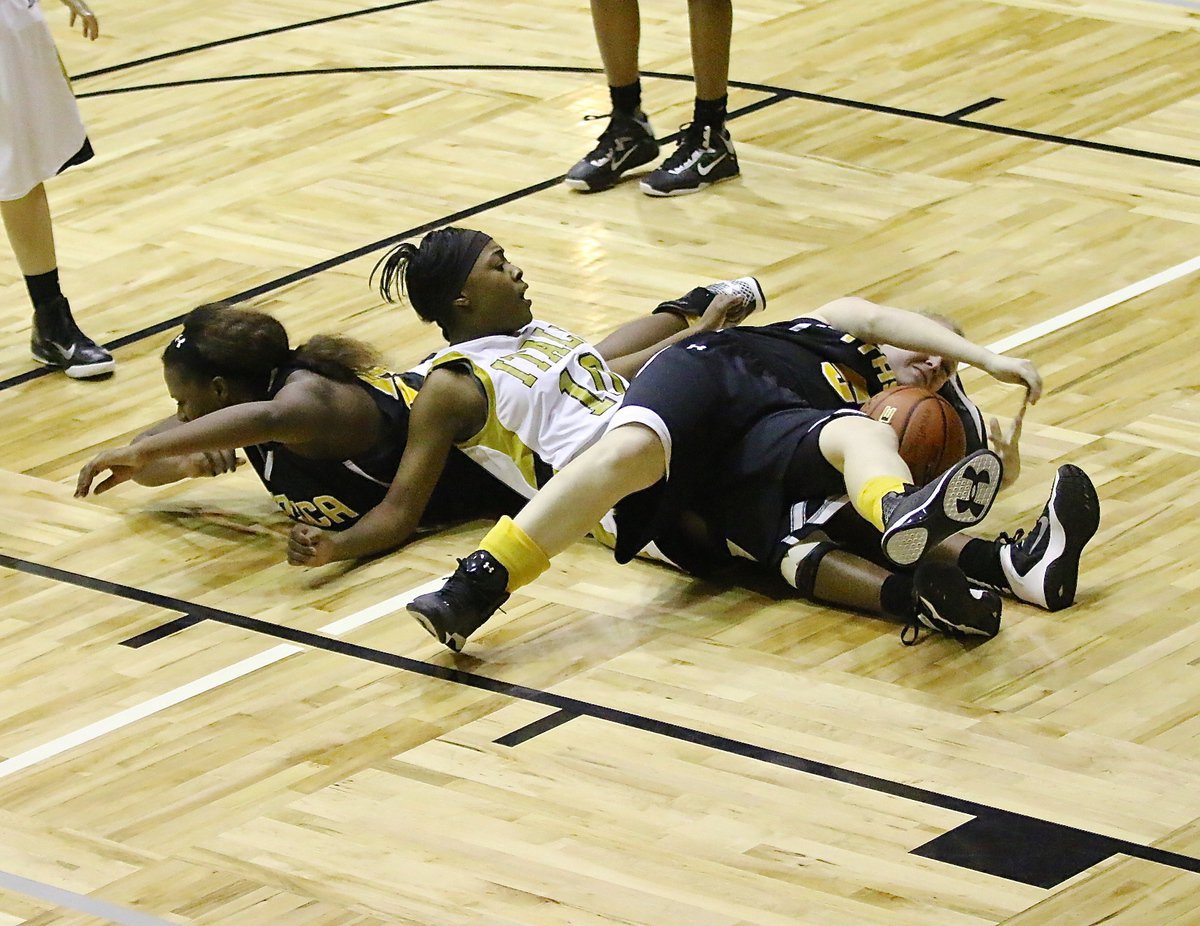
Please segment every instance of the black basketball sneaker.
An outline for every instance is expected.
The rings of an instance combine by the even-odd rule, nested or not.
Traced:
[[[632,115],[616,112],[612,112],[609,124],[599,137],[595,148],[573,166],[563,181],[566,186],[586,192],[597,192],[611,188],[626,171],[653,161],[659,154],[659,147],[648,119],[640,111]]]
[[[1012,537],[1002,534],[996,540],[1002,572],[1014,597],[1054,612],[1067,607],[1075,600],[1079,565],[1083,549],[1098,530],[1100,516],[1099,501],[1095,488],[1087,474],[1077,466],[1066,464],[1057,470],[1048,499],[1034,527],[1028,533],[1019,529]]]
[[[31,337],[31,351],[33,358],[39,362],[63,371],[69,378],[83,379],[111,374],[115,368],[115,362],[110,352],[95,342],[81,331],[72,316],[66,297],[59,297],[52,306],[40,308],[36,314]]]
[[[979,450],[960,461],[931,483],[921,488],[910,488],[902,493],[889,493],[883,497],[884,528],[881,550],[890,562],[899,566],[909,566],[919,561],[926,551],[956,533],[983,520],[989,511],[998,491],[1002,475],[1001,459],[991,450]]]
[[[740,174],[738,159],[729,133],[723,128],[718,130],[710,126],[691,123],[684,126],[676,150],[657,168],[641,181],[640,189],[648,195],[662,197],[694,193],[720,181],[730,179]]]
[[[428,632],[453,651],[460,652],[468,637],[492,616],[507,599],[508,570],[491,554],[481,549],[458,561],[456,570],[439,590],[420,596],[407,605],[407,609]]]
[[[992,638],[1000,631],[1002,600],[995,592],[974,586],[959,567],[948,564],[927,562],[919,564],[913,575],[914,612],[911,621],[901,632],[901,640],[907,645],[912,645],[919,641],[921,626],[959,639],[971,637]]]

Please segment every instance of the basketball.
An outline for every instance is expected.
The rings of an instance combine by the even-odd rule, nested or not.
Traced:
[[[951,405],[941,397],[919,386],[899,386],[875,395],[863,405],[862,411],[874,419],[890,425],[899,437],[899,453],[911,470],[915,484],[926,485],[964,456],[966,451],[965,432],[960,418]]]

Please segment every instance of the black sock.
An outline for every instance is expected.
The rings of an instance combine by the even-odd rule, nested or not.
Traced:
[[[968,540],[959,555],[958,565],[969,578],[995,588],[1009,590],[1009,585],[1004,575],[999,556],[999,547],[995,542],[974,538]]]
[[[694,106],[693,123],[698,126],[711,126],[715,131],[723,129],[726,117],[726,110],[728,97],[726,95],[719,98],[710,100],[704,100],[697,97]]]
[[[881,608],[886,614],[906,620],[910,619],[914,613],[913,584],[912,575],[907,573],[895,573],[890,575],[884,580],[880,590],[880,596]]]
[[[60,287],[58,270],[57,268],[45,273],[25,276],[25,282],[35,309],[39,309],[50,305],[63,296]]]
[[[640,110],[641,96],[640,79],[624,86],[610,86],[609,91],[614,113],[620,113],[631,116]]]

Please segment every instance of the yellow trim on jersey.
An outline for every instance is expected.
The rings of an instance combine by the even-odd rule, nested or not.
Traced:
[[[358,379],[367,385],[395,399],[402,400],[406,406],[411,407],[417,395],[417,390],[403,381],[400,374],[379,366],[374,366],[357,374]]]
[[[479,446],[494,450],[510,458],[528,485],[534,489],[538,488],[535,466],[536,453],[526,445],[516,433],[508,429],[499,421],[494,385],[487,371],[465,355],[451,351],[434,360],[429,371],[452,364],[461,365],[466,364],[485,392],[488,405],[488,412],[484,426],[473,436],[456,444],[461,450]]]

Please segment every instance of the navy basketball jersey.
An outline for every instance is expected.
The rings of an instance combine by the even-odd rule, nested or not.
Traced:
[[[732,339],[741,353],[751,359],[780,384],[813,408],[831,409],[860,406],[871,396],[896,384],[896,378],[886,357],[876,345],[868,343],[816,319],[799,318],[790,321],[761,326],[749,326],[727,329],[717,334]]]
[[[422,379],[414,374],[397,374],[378,367],[359,374],[357,382],[372,398],[384,419],[381,438],[369,451],[352,459],[316,459],[298,455],[282,444],[273,442],[245,447],[248,459],[278,506],[294,520],[333,530],[345,530],[383,499],[395,475],[406,444],[410,407]],[[523,500],[453,448],[420,522],[424,526],[469,518],[516,512]],[[267,397],[274,397],[297,367],[277,370]]]

